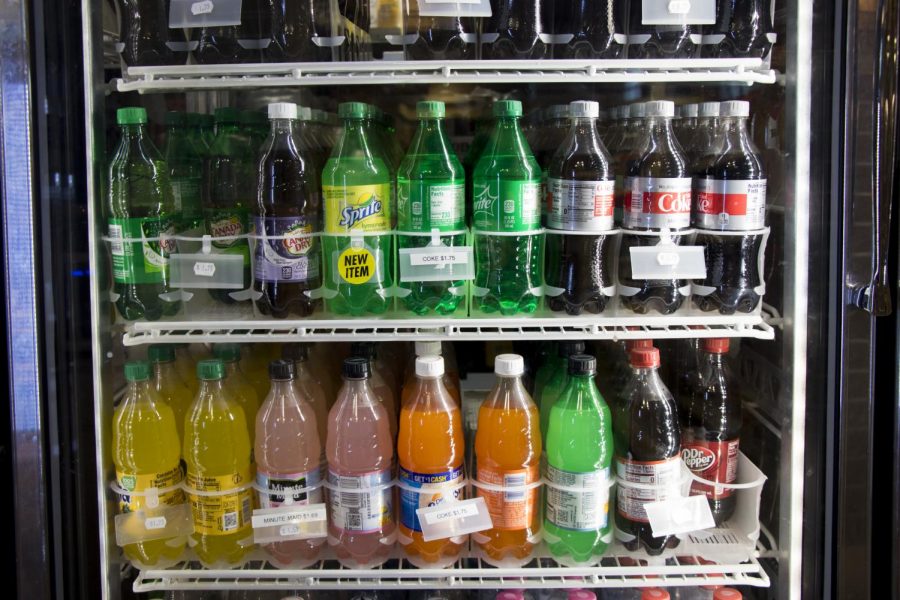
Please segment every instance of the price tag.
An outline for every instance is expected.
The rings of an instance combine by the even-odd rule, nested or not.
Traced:
[[[166,526],[167,522],[166,518],[162,516],[157,517],[149,518],[144,520],[144,525],[147,530],[155,530],[164,528]]]
[[[197,15],[208,14],[212,13],[214,9],[214,3],[210,0],[205,0],[198,2],[194,2],[191,6],[191,15]]]
[[[283,541],[327,537],[327,511],[324,503],[306,505],[284,505],[273,508],[254,510],[251,521],[254,532],[254,542],[261,544]]]
[[[654,246],[635,246],[630,248],[632,275],[634,279],[650,280],[663,279],[702,279],[706,277],[706,266],[704,256],[704,248],[700,246],[677,246],[669,244]]]
[[[469,253],[466,249],[456,248],[437,247],[433,248],[421,248],[418,252],[410,254],[410,264],[414,266],[423,266],[432,265],[438,268],[448,265],[461,264],[468,264],[469,260]]]
[[[483,497],[473,499],[463,500],[457,502],[445,503],[417,509],[416,513],[420,520],[424,540],[429,541],[454,537],[482,531],[494,527]]]
[[[644,505],[651,529],[654,537],[682,534],[715,527],[715,522],[705,495],[700,495],[682,497],[678,496],[662,501],[648,503]]]
[[[474,261],[473,248],[469,246],[458,246],[430,245],[417,248],[401,248],[399,252],[399,269],[401,282],[422,281],[459,281],[470,280],[474,278]]]
[[[194,273],[196,276],[209,277],[213,277],[215,274],[216,268],[214,263],[208,262],[198,262],[194,264]]]

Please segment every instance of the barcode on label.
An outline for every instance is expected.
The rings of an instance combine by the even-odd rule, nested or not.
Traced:
[[[244,498],[242,502],[241,513],[241,521],[244,522],[249,521],[252,510],[252,498],[249,496]]]
[[[523,487],[526,483],[526,473],[519,473],[517,474],[508,474],[504,476],[504,485],[507,487]],[[517,489],[515,490],[509,490],[505,492],[505,501],[524,501],[526,493],[524,489]]]
[[[109,227],[109,236],[111,239],[111,253],[115,255],[124,255],[124,247],[122,241],[123,236],[122,227],[119,225],[111,225]]]
[[[348,513],[346,517],[347,528],[352,529],[360,529],[362,525],[361,519],[361,515],[357,513]]]
[[[238,517],[236,512],[231,512],[223,515],[223,531],[229,531],[237,529],[238,523]]]
[[[358,509],[360,506],[360,499],[363,494],[351,493],[340,493],[340,505],[345,508],[354,509]]]

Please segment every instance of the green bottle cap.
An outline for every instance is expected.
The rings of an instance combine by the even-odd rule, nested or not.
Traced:
[[[126,380],[130,382],[141,381],[147,381],[150,377],[150,364],[146,361],[134,361],[126,363],[124,370]]]
[[[148,350],[148,358],[152,363],[167,362],[175,360],[175,348],[166,344],[156,344],[150,346]]]
[[[197,377],[202,380],[221,380],[224,376],[224,365],[222,361],[218,359],[206,359],[198,362],[197,367]]]
[[[117,123],[120,125],[128,125],[145,124],[148,122],[146,110],[142,107],[126,107],[117,109]]]
[[[232,123],[230,124],[238,123],[241,112],[236,109],[228,107],[223,107],[215,109],[214,118],[216,124],[223,123]]]
[[[501,100],[495,102],[493,105],[493,115],[497,117],[521,117],[523,113],[522,104],[520,101],[514,100]]]
[[[225,362],[231,362],[240,360],[241,354],[241,350],[239,345],[225,343],[227,344],[215,344],[213,350],[213,354],[215,358]]]
[[[167,127],[183,127],[187,125],[188,121],[186,113],[175,111],[170,111],[166,113],[165,119],[165,123]]]
[[[187,126],[192,127],[202,127],[206,119],[210,115],[206,115],[198,113],[186,113],[186,122]]]
[[[340,103],[338,109],[340,118],[345,119],[362,119],[367,117],[369,109],[367,104],[359,102],[349,102],[345,103]]]
[[[445,115],[445,106],[444,102],[438,101],[419,101],[416,106],[417,114],[418,118],[443,118]]]

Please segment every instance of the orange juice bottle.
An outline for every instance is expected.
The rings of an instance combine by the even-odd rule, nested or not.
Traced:
[[[425,356],[417,359],[415,364],[417,383],[411,397],[401,410],[398,445],[400,501],[400,518],[399,539],[407,559],[414,565],[420,567],[444,568],[456,561],[466,542],[467,535],[425,542],[416,510],[423,507],[455,503],[464,498],[464,490],[460,485],[464,480],[464,441],[461,411],[449,394],[442,381],[444,370],[443,358],[436,356]]]
[[[496,385],[480,407],[475,442],[477,481],[506,488],[502,491],[478,487],[478,495],[484,497],[494,528],[472,535],[483,559],[490,564],[499,567],[520,567],[531,560],[535,544],[539,541],[540,510],[538,488],[529,486],[539,481],[541,450],[540,417],[536,406],[522,384],[521,378],[524,373],[524,360],[520,355],[505,354],[495,357]]]

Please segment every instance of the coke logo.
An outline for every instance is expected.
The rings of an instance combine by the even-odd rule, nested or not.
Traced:
[[[699,213],[704,214],[715,214],[726,213],[732,216],[745,216],[747,213],[747,194],[720,194],[705,192],[698,192],[697,207]]]
[[[643,212],[659,214],[690,213],[691,196],[689,191],[684,192],[644,192],[643,197]]]
[[[687,447],[682,449],[682,459],[690,470],[696,472],[701,472],[711,468],[715,465],[717,458],[716,453],[706,447],[692,446],[694,447]]]
[[[719,212],[718,208],[718,204],[715,200],[715,196],[712,194],[701,192],[698,195],[697,205],[699,213],[714,214]]]

